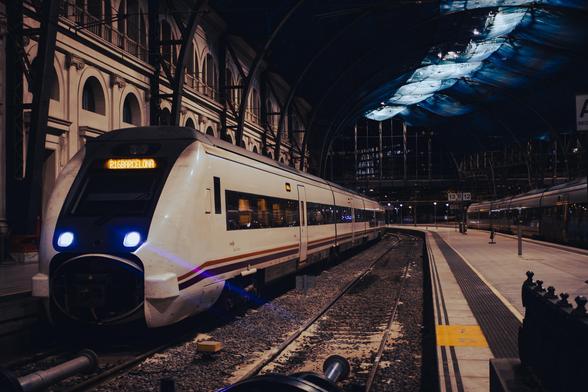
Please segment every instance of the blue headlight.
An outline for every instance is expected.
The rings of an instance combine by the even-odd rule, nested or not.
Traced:
[[[57,240],[57,245],[60,247],[64,247],[62,248],[69,247],[74,241],[74,234],[71,232],[64,232],[59,235],[59,236]]]
[[[123,245],[130,248],[132,247],[136,247],[141,241],[141,236],[139,232],[133,231],[126,234],[123,241]]]

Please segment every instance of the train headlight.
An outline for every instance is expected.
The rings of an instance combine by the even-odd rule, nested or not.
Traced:
[[[74,234],[71,232],[64,232],[59,235],[59,236],[57,240],[57,245],[60,247],[65,248],[71,246],[74,241]]]
[[[123,241],[123,245],[130,248],[135,247],[141,242],[141,236],[139,232],[133,231],[132,232],[128,232],[125,236]]]

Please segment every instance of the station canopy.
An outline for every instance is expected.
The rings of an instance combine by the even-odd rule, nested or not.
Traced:
[[[467,145],[474,148],[472,143],[461,143],[463,136],[490,138],[502,132],[502,137],[553,134],[555,129],[572,130],[575,125],[575,94],[588,92],[588,0],[280,0],[209,0],[227,23],[228,34],[244,38],[257,52],[264,51],[265,72],[280,75],[294,91],[296,96],[304,98],[312,109],[305,132],[311,152],[323,157],[330,142],[350,125],[367,118],[380,121],[397,118],[412,126],[433,127],[456,142],[451,145]]]
[[[450,117],[469,113],[484,103],[507,97],[511,90],[529,86],[562,70],[570,60],[570,56],[581,52],[588,45],[586,25],[587,20],[581,16],[588,8],[588,1],[576,0],[540,0],[536,1],[514,0],[441,0],[440,5],[440,15],[465,13],[471,16],[468,21],[460,26],[445,26],[441,24],[439,28],[453,28],[461,39],[457,41],[438,42],[431,46],[417,69],[405,74],[398,84],[389,87],[379,103],[365,111],[365,117],[379,122],[399,115],[410,125],[426,125],[434,121],[434,116]]]

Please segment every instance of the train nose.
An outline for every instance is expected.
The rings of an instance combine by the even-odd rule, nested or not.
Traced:
[[[100,325],[113,324],[142,316],[144,292],[144,273],[142,268],[138,263],[116,256],[100,254],[87,254],[70,258],[57,263],[52,269],[50,284],[52,303],[63,315],[72,320],[79,322]]]

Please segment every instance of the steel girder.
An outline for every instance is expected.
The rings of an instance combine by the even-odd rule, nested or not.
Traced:
[[[6,58],[13,61],[6,61],[6,122],[5,126],[6,134],[5,148],[6,160],[6,212],[8,222],[12,225],[17,225],[23,223],[19,213],[23,210],[18,204],[22,202],[19,191],[22,184],[23,169],[22,158],[23,142],[23,81],[24,65],[23,61],[25,54],[23,48],[23,3],[19,1],[8,1],[6,5],[7,23]],[[24,232],[24,228],[20,230],[15,227],[17,231]]]
[[[33,83],[32,87],[33,95],[30,126],[27,146],[26,169],[24,181],[24,192],[20,195],[23,199],[21,206],[25,208],[22,215],[24,225],[20,229],[29,234],[35,233],[37,221],[40,215],[42,195],[42,176],[49,109],[51,83],[48,82],[54,66],[54,61],[59,12],[59,0],[44,0],[41,5],[38,48],[33,75]]]
[[[208,5],[208,0],[201,0],[190,15],[186,26],[179,25],[182,30],[181,46],[177,61],[175,73],[172,83],[172,100],[171,121],[171,125],[179,125],[179,122],[185,74],[185,68],[192,48],[193,38],[205,7]],[[178,19],[176,23],[181,23]]]
[[[243,92],[241,101],[239,106],[237,126],[235,134],[236,135],[235,145],[241,145],[243,137],[243,133],[245,120],[245,114],[247,106],[247,103],[252,86],[252,82],[259,68],[274,40],[283,27],[299,7],[303,4],[305,0],[298,0],[286,13],[275,27],[266,41],[263,48],[256,55],[250,66],[246,77],[243,83]]]
[[[150,125],[159,125],[160,105],[159,86],[159,82],[161,70],[161,63],[160,44],[161,40],[160,36],[159,13],[159,0],[148,0],[148,6],[149,44],[149,63],[154,69],[154,70],[150,77],[150,96],[149,100],[150,116]]]
[[[284,109],[280,116],[278,132],[276,137],[275,154],[273,155],[277,156],[281,145],[281,141],[285,126],[285,115],[288,111],[297,91],[309,70],[310,70],[318,59],[345,33],[365,17],[372,13],[373,9],[371,8],[359,15],[352,21],[342,29],[337,31],[325,45],[321,46],[306,65],[299,75],[297,79],[290,89],[284,104]],[[301,164],[304,165],[304,159],[301,157]],[[303,170],[302,166],[299,170]]]

